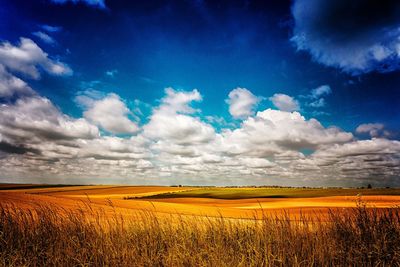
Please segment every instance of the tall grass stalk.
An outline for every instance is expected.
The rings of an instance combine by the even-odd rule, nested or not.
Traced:
[[[111,217],[101,212],[85,208],[78,211],[70,211],[54,207],[40,206],[32,210],[9,206],[0,207],[0,266],[7,266],[391,266],[400,264],[400,213],[398,209],[369,209],[360,204],[356,209],[340,212],[332,210],[328,222],[302,216],[294,221],[287,215],[271,217],[265,216],[260,220],[235,220],[223,218],[207,218],[176,216],[161,219],[151,212],[141,212],[134,218],[128,219],[117,214]]]

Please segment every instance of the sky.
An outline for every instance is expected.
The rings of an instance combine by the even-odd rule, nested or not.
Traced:
[[[249,185],[318,186],[400,186],[400,3],[396,0],[377,1],[373,0],[344,0],[242,1],[207,1],[203,0],[161,1],[55,0],[0,0],[0,182],[70,184]]]

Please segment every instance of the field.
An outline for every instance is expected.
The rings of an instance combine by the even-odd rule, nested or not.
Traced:
[[[45,204],[60,205],[64,208],[75,209],[85,203],[90,203],[93,209],[103,209],[107,211],[116,209],[125,216],[130,216],[138,211],[152,211],[160,216],[172,214],[202,216],[222,216],[226,218],[250,218],[285,213],[289,213],[292,217],[300,214],[325,217],[330,209],[344,209],[355,207],[359,198],[370,207],[383,208],[389,208],[400,204],[400,189],[357,189],[269,188],[214,188],[147,186],[67,186],[63,187],[59,185],[48,187],[44,185],[3,185],[3,190],[0,190],[0,201],[4,204],[9,203],[21,207],[33,207],[38,204]]]
[[[400,213],[397,207],[400,203],[400,190],[396,189],[244,188],[187,187],[94,185],[90,186],[0,185],[0,265],[7,266],[31,265],[35,266],[52,265],[86,265],[167,266],[276,266],[376,265],[383,266],[400,264]]]

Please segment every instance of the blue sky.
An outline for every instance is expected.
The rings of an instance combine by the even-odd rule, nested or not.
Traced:
[[[19,101],[24,101],[24,112],[28,112],[31,100],[48,100],[62,118],[71,123],[84,122],[98,131],[96,138],[80,138],[54,141],[42,136],[9,134],[23,127],[16,124],[4,126],[1,135],[4,148],[1,157],[8,165],[1,180],[8,181],[38,180],[67,183],[81,179],[85,182],[229,184],[358,185],[366,182],[398,184],[399,168],[391,166],[399,162],[398,146],[400,119],[400,78],[399,5],[395,0],[376,6],[371,2],[356,1],[351,7],[344,1],[252,1],[149,1],[145,3],[101,0],[16,1],[0,0],[0,39],[1,43],[0,64],[5,67],[2,76],[5,90],[0,100],[4,104],[3,121],[16,121]],[[65,166],[79,170],[77,162],[82,158],[100,165],[99,158],[111,158],[87,152],[86,142],[106,142],[112,139],[116,142],[124,143],[133,138],[144,139],[143,153],[149,155],[138,158],[129,155],[113,158],[118,165],[125,166],[105,175],[92,169],[86,177],[80,173],[64,174]],[[252,136],[246,127],[259,117],[256,112],[269,110],[281,112],[277,116],[299,112],[307,123],[314,120],[321,124],[320,133],[311,128],[307,137],[287,140],[293,126],[284,124],[271,129],[261,128]],[[311,160],[319,160],[336,146],[367,147],[368,152],[356,152],[343,156],[343,161],[359,170],[347,172],[336,163],[325,171],[322,164]],[[253,144],[269,144],[261,154],[238,152],[233,157],[225,146],[217,151],[206,150],[206,146],[216,147],[229,140],[250,151]],[[181,115],[185,117],[177,121],[176,129],[182,128],[188,141],[181,144],[166,130],[157,127],[174,127],[174,120]],[[329,126],[352,137],[335,137],[315,143],[307,141],[313,135],[330,135]],[[36,48],[27,52],[28,61],[12,54],[10,47],[22,49],[23,37],[28,45]],[[28,84],[30,93],[13,90],[8,74]],[[219,173],[208,173],[207,156],[218,157]],[[162,123],[156,115],[168,110],[171,125]],[[212,127],[212,137],[191,137],[192,131],[208,134],[208,127]],[[227,136],[240,131],[248,136],[242,140]],[[26,64],[37,69],[40,78],[26,71]],[[241,166],[238,170],[226,170],[232,160]],[[280,161],[284,152],[291,153],[290,163]],[[271,137],[247,144],[258,135]],[[189,158],[186,153],[171,152],[171,147],[180,151],[193,151]],[[39,116],[23,119],[38,124]],[[190,168],[181,173],[182,161]],[[252,161],[261,162],[259,167],[250,167]],[[169,156],[177,158],[176,162],[164,161]],[[148,178],[137,175],[148,170]],[[138,163],[153,167],[139,169]],[[300,168],[309,169],[309,173],[299,173]],[[151,133],[155,126],[162,135]],[[41,123],[52,120],[40,116]],[[78,151],[66,151],[71,147],[79,147]],[[374,159],[382,165],[370,166]],[[273,139],[278,128],[280,139]],[[121,144],[121,150],[128,149],[126,144]],[[181,123],[197,126],[191,129]],[[61,161],[58,153],[67,156]],[[47,142],[55,147],[43,147]],[[51,68],[54,64],[58,66],[58,71]],[[57,127],[63,124],[56,118]],[[369,151],[377,146],[379,151]],[[361,154],[368,158],[356,157]]]

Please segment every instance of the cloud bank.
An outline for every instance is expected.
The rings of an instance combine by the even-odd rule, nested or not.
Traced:
[[[0,181],[17,182],[84,183],[187,184],[277,184],[300,185],[362,185],[368,182],[378,182],[382,185],[399,185],[400,169],[400,142],[375,133],[384,131],[380,123],[360,125],[356,130],[357,134],[369,133],[372,138],[359,140],[351,133],[334,126],[324,126],[318,120],[304,117],[299,111],[299,103],[292,97],[282,94],[276,94],[269,98],[278,109],[255,110],[260,97],[255,97],[248,89],[240,88],[233,89],[227,96],[230,112],[233,118],[241,118],[240,125],[217,128],[211,124],[216,117],[205,116],[199,108],[194,108],[204,99],[198,89],[186,91],[167,88],[142,124],[136,120],[128,101],[113,93],[103,94],[93,91],[83,91],[74,100],[82,109],[82,116],[77,118],[66,115],[47,98],[39,95],[28,85],[29,79],[40,79],[41,70],[53,75],[61,75],[45,64],[68,65],[53,60],[31,40],[21,38],[21,45],[16,46],[6,43],[1,44],[0,72]],[[330,93],[330,87],[322,86],[311,91],[310,99],[320,99]],[[16,77],[22,73],[26,81]]]

